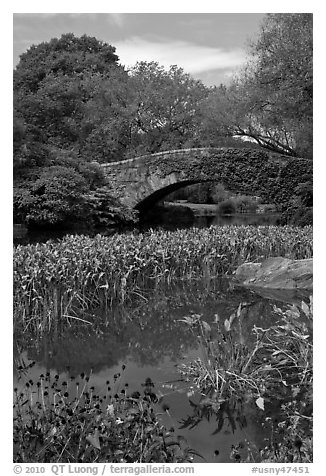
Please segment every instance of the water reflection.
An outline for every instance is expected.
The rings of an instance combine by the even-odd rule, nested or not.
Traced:
[[[106,367],[112,367],[123,361],[131,360],[141,366],[159,366],[166,359],[174,363],[196,351],[196,339],[181,322],[182,318],[190,313],[202,314],[204,321],[211,322],[216,313],[227,318],[241,302],[247,302],[244,330],[249,339],[253,325],[270,325],[275,319],[273,312],[274,300],[261,298],[247,289],[229,287],[229,280],[203,282],[201,281],[189,284],[183,283],[172,287],[162,286],[146,302],[142,301],[127,307],[119,306],[110,312],[97,310],[90,318],[88,314],[82,316],[95,323],[93,325],[83,324],[75,319],[68,328],[63,329],[59,335],[49,334],[36,342],[32,335],[16,335],[17,346],[27,351],[29,358],[41,363],[47,368],[63,373],[68,365],[73,372],[89,371],[91,367],[95,373]]]
[[[62,239],[66,234],[81,234],[91,236],[98,234],[109,236],[115,233],[126,233],[143,231],[148,229],[163,228],[171,230],[182,228],[194,227],[205,228],[213,225],[217,226],[232,225],[279,225],[279,214],[238,214],[231,215],[205,214],[205,213],[194,215],[189,208],[189,213],[180,216],[168,211],[155,213],[155,209],[148,218],[144,217],[141,221],[138,227],[128,228],[107,228],[92,230],[85,228],[76,227],[68,230],[54,230],[50,229],[38,230],[29,230],[22,225],[14,225],[13,232],[14,245],[23,245]]]
[[[139,391],[141,395],[146,390],[158,398],[157,408],[162,414],[162,420],[169,429],[172,425],[179,434],[209,462],[230,462],[231,452],[235,458],[239,442],[250,439],[260,445],[265,435],[255,407],[243,401],[226,402],[217,410],[203,396],[192,394],[191,384],[182,380],[177,368],[179,364],[196,359],[199,355],[196,338],[181,320],[191,313],[200,314],[206,322],[211,324],[217,312],[222,320],[229,318],[240,303],[244,303],[241,324],[241,335],[247,341],[251,341],[253,324],[265,327],[275,324],[277,318],[273,312],[273,304],[282,307],[282,302],[259,296],[246,289],[236,288],[227,280],[183,283],[169,287],[159,287],[147,301],[141,300],[128,307],[118,307],[107,315],[99,309],[93,311],[93,326],[74,321],[70,328],[63,329],[60,335],[48,335],[39,341],[28,335],[16,335],[14,356],[16,364],[14,380],[17,386],[26,378],[37,379],[40,374],[57,374],[68,380],[84,372],[91,373],[90,384],[94,385],[98,391],[105,390],[107,381],[114,382],[114,376],[120,373],[119,382],[115,384],[115,392],[127,387],[129,393]],[[27,367],[31,361],[37,362],[34,366],[26,369],[26,376],[20,379],[21,372],[17,372],[17,366]],[[121,375],[122,365],[125,369]]]
[[[238,226],[245,225],[251,225],[255,226],[264,225],[278,225],[280,221],[280,214],[276,213],[238,213],[227,215],[221,215],[216,212],[216,206],[211,205],[183,204],[180,206],[155,206],[140,218],[141,222],[140,227],[144,229],[160,227],[171,230],[196,226],[194,227],[204,228],[213,225],[217,226],[232,225]]]
[[[214,225],[218,226],[229,225],[256,225],[254,226],[263,225],[278,225],[280,216],[277,214],[251,214],[236,214],[227,216],[219,215],[218,214],[212,217],[197,217],[200,218],[207,218],[207,226]]]

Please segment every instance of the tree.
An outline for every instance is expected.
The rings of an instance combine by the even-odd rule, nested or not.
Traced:
[[[127,86],[128,76],[124,68],[118,65],[114,47],[85,35],[79,38],[67,33],[60,38],[32,47],[22,56],[14,74],[14,220],[34,227],[47,226],[66,226],[78,222],[100,224],[99,216],[106,218],[110,221],[134,220],[134,215],[129,213],[118,202],[111,199],[109,187],[100,193],[96,190],[105,184],[103,169],[92,161],[105,161],[122,158],[130,141],[128,137],[129,120],[129,91]]]
[[[135,92],[134,105],[134,116],[132,130],[134,144],[146,153],[153,153],[160,150],[183,147],[196,135],[197,117],[200,102],[207,97],[208,90],[200,81],[196,80],[175,65],[166,70],[156,62],[139,62],[130,71],[132,88]]]
[[[134,146],[132,136],[133,130],[135,93],[132,86],[130,79],[125,71],[120,69],[116,69],[110,73],[110,78],[104,78],[100,76],[85,78],[85,88],[92,92],[88,101],[84,103],[83,112],[83,119],[81,123],[80,134],[80,148],[81,154],[86,156],[90,159],[100,162],[108,162],[123,159]]]
[[[126,72],[117,64],[118,58],[114,53],[115,48],[94,38],[84,35],[79,38],[70,33],[62,35],[60,39],[53,39],[49,42],[33,46],[21,56],[20,61],[14,72],[14,98],[16,115],[24,122],[24,145],[26,165],[45,165],[50,151],[53,147],[68,150],[80,150],[85,137],[84,119],[85,115],[85,105],[93,97],[96,84],[100,81],[108,80],[117,70],[126,76]]]
[[[18,167],[22,165],[25,161],[25,157],[26,149],[25,144],[26,130],[25,126],[24,121],[20,115],[16,111],[14,107],[13,116],[13,149],[14,163],[14,167]]]
[[[95,38],[84,35],[80,37],[76,37],[71,33],[63,34],[59,39],[53,38],[48,42],[44,42],[37,45],[32,45],[27,52],[20,56],[20,60],[14,72],[14,91],[23,90],[26,92],[36,92],[41,85],[43,80],[49,75],[59,75],[74,76],[89,71],[96,73],[105,74],[110,70],[112,65],[117,65],[118,57],[115,53],[115,47],[100,41]]]
[[[270,150],[292,156],[312,157],[312,93],[313,89],[312,56],[312,14],[268,14],[263,22],[258,40],[252,42],[249,53],[250,58],[243,70],[234,78],[229,87],[216,87],[204,105],[207,109],[206,122],[218,132],[231,136],[239,136],[253,140],[261,146]]]

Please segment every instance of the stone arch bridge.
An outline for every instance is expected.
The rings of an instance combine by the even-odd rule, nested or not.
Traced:
[[[102,164],[112,195],[128,207],[144,211],[166,195],[186,185],[210,181],[216,181],[222,183],[228,190],[238,193],[261,196],[265,203],[283,204],[289,201],[295,192],[295,187],[300,183],[312,180],[312,161],[302,158],[295,158],[269,152],[261,149],[245,148],[196,148],[166,151],[122,161]]]

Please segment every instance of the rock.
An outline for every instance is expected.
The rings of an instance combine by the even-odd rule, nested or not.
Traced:
[[[300,289],[313,290],[313,259],[293,260],[281,257],[276,257],[267,259],[261,263],[245,263],[237,268],[235,275],[236,279],[243,285],[250,287],[270,289]]]
[[[261,267],[261,263],[257,263],[249,262],[250,263],[245,263],[239,266],[236,271],[235,274],[237,280],[240,281],[245,281],[255,277],[258,271]]]
[[[270,300],[291,305],[295,305],[300,308],[302,301],[309,302],[309,298],[312,294],[312,290],[306,289],[294,288],[296,289],[273,289],[258,287],[254,287],[250,290],[256,295],[264,298]]]

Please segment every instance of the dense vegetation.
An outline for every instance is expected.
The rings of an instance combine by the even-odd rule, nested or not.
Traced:
[[[169,341],[162,343],[169,334],[180,341],[174,348],[178,354],[181,345],[199,346],[198,359],[179,362],[178,369],[183,382],[172,385],[148,378],[135,390],[124,373],[125,365],[95,390],[91,375],[83,369],[88,347],[105,345],[110,348],[111,341],[85,331],[77,366],[65,367],[67,356],[56,361],[55,370],[32,378],[28,370],[35,362],[27,364],[23,356],[17,359],[18,383],[14,398],[14,461],[19,462],[89,462],[93,461],[128,462],[190,462],[196,454],[190,449],[178,430],[191,429],[208,421],[214,425],[214,435],[222,437],[226,426],[233,429],[237,439],[242,437],[237,430],[247,426],[246,418],[254,412],[255,426],[266,438],[249,437],[231,446],[230,459],[236,462],[266,462],[295,463],[312,462],[312,299],[299,305],[277,308],[271,303],[274,312],[267,320],[260,301],[245,299],[225,313],[213,307],[214,315],[203,316],[193,312],[178,320],[167,314],[167,297],[163,290],[158,300],[157,288],[151,306],[131,306],[132,312],[124,324],[121,314],[113,326],[111,318],[108,334],[113,335],[118,329],[128,336],[123,340],[127,346],[131,335],[139,334],[135,342],[141,337],[145,346],[134,350],[147,356],[145,362],[153,366],[153,362],[162,362],[161,352],[170,347]],[[175,392],[187,394],[190,406],[185,418],[178,419],[173,407],[169,410],[169,396]],[[216,297],[217,286],[210,290],[200,281],[203,286],[202,296],[195,285],[189,296],[174,294],[175,304],[179,309],[180,298],[188,302],[206,301],[210,293]],[[75,321],[74,331],[98,326]],[[107,368],[110,350],[105,355],[103,368]],[[114,348],[117,360],[126,354]],[[162,311],[158,315],[152,306],[154,302]],[[71,350],[62,347],[62,340],[59,344],[60,353]],[[163,319],[159,327],[154,324],[158,317]],[[157,332],[155,339],[150,338],[153,332]],[[224,296],[227,302],[230,298],[230,294]],[[93,369],[97,375],[100,369]]]
[[[247,64],[232,81],[229,87],[219,86],[210,95],[206,103],[208,121],[213,128],[220,130],[229,135],[237,135],[252,139],[264,148],[292,156],[312,158],[312,96],[313,90],[312,57],[313,43],[312,14],[303,14],[290,13],[286,14],[269,14],[265,16],[258,38],[251,42]]]
[[[110,307],[115,303],[122,303],[143,294],[144,289],[160,282],[170,282],[174,279],[197,279],[203,277],[210,278],[230,273],[243,262],[257,260],[272,256],[283,256],[296,259],[312,257],[312,228],[278,227],[231,227],[211,227],[198,233],[198,229],[181,230],[174,232],[159,231],[136,235],[115,235],[111,237],[105,237],[98,235],[93,239],[83,236],[68,236],[59,242],[22,246],[17,246],[14,251],[14,323],[18,328],[31,329],[38,333],[54,328],[74,319],[82,309],[88,309],[99,305]]]
[[[14,220],[31,226],[66,226],[82,222],[107,224],[119,220],[120,204],[112,201],[99,167],[91,162],[107,162],[164,150],[193,147],[230,146],[261,147],[292,156],[312,157],[312,14],[268,14],[263,22],[260,34],[251,47],[247,66],[229,85],[209,88],[176,66],[165,69],[155,62],[139,62],[127,72],[120,64],[114,47],[89,36],[76,37],[70,33],[32,47],[22,55],[14,73]],[[302,207],[311,208],[311,197],[306,203],[307,193],[312,195],[312,181],[303,180],[286,219],[299,215]],[[103,200],[98,211],[96,190],[100,187],[107,203],[103,211]],[[120,221],[134,218],[125,210],[121,213]],[[252,142],[244,142],[238,138],[250,138]]]
[[[236,409],[241,412],[241,407],[248,401],[254,402],[261,411],[263,425],[269,429],[269,438],[257,448],[250,440],[233,448],[233,459],[239,462],[254,462],[260,461],[288,463],[312,462],[312,388],[313,384],[312,345],[312,321],[313,313],[312,296],[309,304],[302,302],[300,307],[294,305],[285,310],[274,307],[275,314],[279,316],[279,321],[270,327],[258,327],[254,325],[250,334],[244,332],[247,309],[247,303],[241,303],[236,311],[223,321],[217,313],[211,326],[197,314],[186,316],[183,321],[198,340],[201,351],[201,358],[180,366],[180,371],[187,381],[194,383],[202,396],[200,402],[192,405],[197,409],[188,424],[195,426],[205,415],[207,419],[214,415],[218,423],[218,430],[223,424],[223,413],[227,414],[232,426],[236,426],[232,416]],[[280,409],[275,416],[275,405]],[[247,451],[243,453],[244,445]]]
[[[72,375],[67,381],[60,380],[58,375],[51,375],[49,371],[46,375],[41,375],[37,382],[29,379],[22,392],[15,388],[14,415],[14,462],[27,463],[71,462],[76,463],[106,462],[117,463],[154,463],[165,462],[170,463],[191,462],[196,453],[176,437],[173,432],[166,429],[159,420],[155,404],[158,400],[152,389],[154,385],[149,379],[145,382],[143,396],[138,392],[128,393],[128,386],[120,386],[120,373],[114,376],[113,382],[107,381],[105,391],[97,392],[89,382],[90,376],[83,373],[76,378]],[[126,368],[123,364],[122,371]]]

